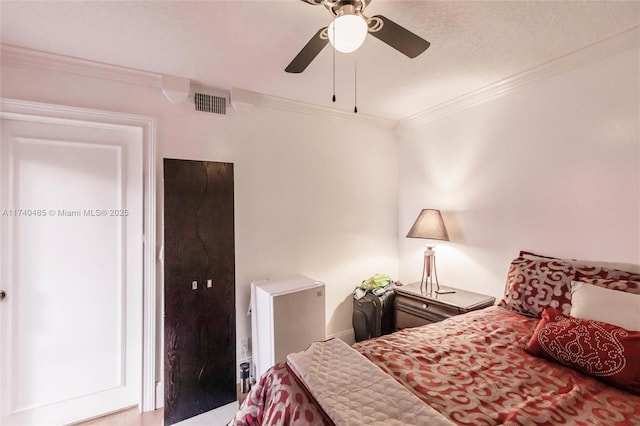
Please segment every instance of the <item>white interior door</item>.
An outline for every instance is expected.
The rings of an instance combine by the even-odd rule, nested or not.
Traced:
[[[69,423],[138,404],[141,397],[143,244],[142,227],[143,204],[141,135],[139,129],[95,123],[3,118],[0,157],[1,193],[1,223],[0,289],[7,293],[0,305],[0,425],[49,425]]]

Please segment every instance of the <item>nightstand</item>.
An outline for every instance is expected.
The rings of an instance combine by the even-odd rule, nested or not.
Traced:
[[[429,293],[420,289],[420,282],[395,287],[396,296],[395,301],[396,329],[415,327],[443,320],[450,317],[491,306],[495,303],[495,298],[490,296],[449,287],[440,286],[442,290],[454,290],[456,293],[444,294]]]

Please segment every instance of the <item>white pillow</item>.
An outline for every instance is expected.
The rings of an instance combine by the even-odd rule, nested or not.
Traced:
[[[615,325],[630,331],[640,331],[640,295],[604,288],[597,286],[576,281],[572,281],[571,286],[571,292],[572,294],[570,315],[576,318],[599,321]]]

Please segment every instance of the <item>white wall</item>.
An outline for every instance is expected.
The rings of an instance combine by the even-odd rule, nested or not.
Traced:
[[[510,260],[516,257],[521,248],[560,257],[640,263],[640,213],[639,50],[632,49],[561,74],[532,82],[497,98],[405,130],[399,141],[399,223],[400,279],[407,281],[420,280],[423,242],[404,237],[421,208],[440,208],[450,232],[451,242],[439,244],[436,249],[440,282],[501,297]]]
[[[378,128],[320,116],[312,116],[255,106],[247,113],[231,113],[225,117],[194,111],[191,103],[173,105],[156,89],[38,68],[15,68],[5,65],[2,69],[0,93],[3,97],[151,116],[157,120],[158,184],[158,220],[160,224],[162,209],[162,157],[229,162],[234,163],[235,181],[235,211],[237,335],[239,341],[250,336],[250,321],[246,315],[251,281],[300,273],[325,282],[327,330],[328,335],[347,333],[351,330],[352,290],[364,279],[378,272],[397,276],[397,146],[390,128]],[[159,308],[161,312],[162,281],[158,280]],[[158,379],[162,378],[162,363],[158,362]],[[158,241],[162,241],[162,228],[158,227]]]

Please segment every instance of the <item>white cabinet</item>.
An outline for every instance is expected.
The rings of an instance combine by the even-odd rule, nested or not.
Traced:
[[[290,277],[278,280],[253,282],[251,287],[252,333],[253,358],[256,380],[272,366],[279,362],[285,361],[287,354],[304,350],[313,342],[326,339],[325,309],[325,286],[322,282],[300,275]]]

